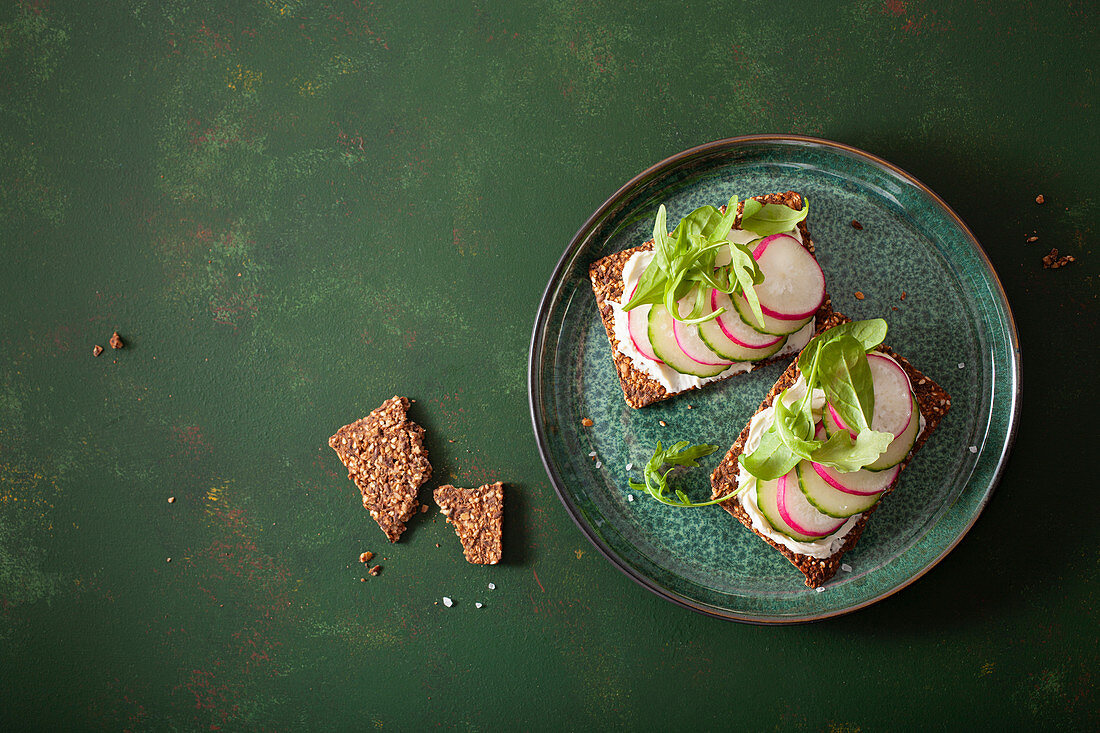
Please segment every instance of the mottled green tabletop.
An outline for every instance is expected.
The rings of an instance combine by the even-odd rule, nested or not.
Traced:
[[[921,729],[1094,729],[1100,726],[1095,475],[1097,256],[1093,249],[1100,146],[1096,137],[1100,24],[1094,4],[966,2],[742,3],[259,1],[249,3],[25,0],[0,7],[0,728],[8,729],[209,730],[488,730],[721,728],[787,731]],[[973,529],[941,564],[898,594],[851,614],[803,626],[763,627],[732,623],[685,610],[641,588],[598,553],[564,511],[539,458],[527,405],[527,353],[537,305],[556,262],[583,221],[626,180],[671,154],[720,138],[763,132],[814,135],[863,149],[906,169],[940,195],[974,231],[1001,279],[1019,326],[1024,390],[1018,436],[1003,479]],[[426,428],[435,485],[507,482],[504,562],[491,568],[466,564],[453,531],[434,510],[416,517],[398,545],[387,544],[325,440],[396,393],[415,400],[411,417]],[[1052,247],[1077,259],[1062,269],[1043,268]],[[371,577],[357,558],[369,549],[383,571]]]

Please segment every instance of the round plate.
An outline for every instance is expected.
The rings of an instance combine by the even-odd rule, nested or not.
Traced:
[[[864,152],[825,140],[788,136],[753,136],[722,140],[685,151],[651,167],[622,187],[587,220],[569,245],[549,281],[534,328],[529,365],[530,402],[536,439],[550,480],[579,527],[611,562],[656,594],[703,613],[740,621],[775,623],[806,621],[850,612],[896,592],[929,570],[961,540],[986,504],[1001,473],[1015,433],[1020,392],[1018,335],[1003,289],[976,239],[953,211],[924,185],[897,167]],[[777,363],[638,410],[626,406],[587,273],[592,261],[649,240],[658,204],[665,203],[671,224],[700,205],[788,190],[802,192],[810,202],[808,224],[835,308],[854,319],[884,317],[890,325],[887,343],[945,388],[954,398],[946,418],[901,476],[899,485],[883,502],[856,547],[843,557],[851,572],[842,571],[819,592],[804,586],[802,575],[785,558],[717,507],[670,508],[628,488],[628,476],[638,479],[658,440],[717,443],[720,450],[680,477],[677,485],[698,501],[709,497],[709,475],[786,365]]]

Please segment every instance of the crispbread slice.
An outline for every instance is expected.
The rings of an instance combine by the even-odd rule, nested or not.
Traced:
[[[329,443],[348,470],[348,478],[354,482],[361,492],[364,505],[392,543],[397,541],[418,505],[417,490],[431,476],[432,468],[423,444],[424,429],[406,418],[410,400],[404,397],[394,396],[364,418],[342,427],[329,439]]]
[[[669,392],[656,380],[644,372],[634,367],[630,357],[620,351],[618,340],[614,333],[614,314],[610,301],[621,302],[624,286],[622,276],[623,268],[632,255],[639,251],[652,249],[654,242],[650,240],[642,245],[607,256],[591,264],[589,271],[598,309],[612,349],[613,360],[618,373],[625,400],[631,407],[639,408],[695,388],[679,392]],[[788,191],[753,197],[763,204],[782,204],[797,210],[802,209],[802,196],[796,192]],[[806,248],[813,256],[815,248],[804,219],[797,226]],[[792,355],[788,354],[756,362],[752,369],[781,360],[790,359]],[[814,317],[819,324],[827,313],[824,309],[829,300],[827,292],[825,302]],[[739,212],[735,224],[735,228],[740,226],[743,207],[743,201],[738,206]],[[723,379],[736,375],[728,374]]]
[[[462,545],[465,558],[472,564],[497,564],[502,557],[503,487],[501,481],[476,488],[459,488],[452,485],[442,485],[435,490],[434,497],[442,512],[453,525]]]
[[[806,585],[812,588],[820,587],[835,575],[840,566],[842,556],[856,545],[870,518],[881,502],[864,512],[844,539],[842,546],[830,557],[822,559],[796,553],[758,532],[738,499],[734,498],[721,503],[722,507],[740,522],[781,553],[804,574]],[[950,408],[951,398],[941,387],[888,347],[881,346],[877,349],[895,358],[909,376],[920,410],[926,423],[909,454],[902,462],[899,477],[914,455],[929,438]],[[736,488],[739,460],[750,429],[747,424],[712,474],[712,499],[727,495]],[[799,375],[796,360],[783,372],[758,409],[757,413],[771,406],[778,394],[795,383]],[[852,319],[830,309],[830,314],[818,325],[817,334]],[[884,492],[884,496],[894,490],[897,480]]]

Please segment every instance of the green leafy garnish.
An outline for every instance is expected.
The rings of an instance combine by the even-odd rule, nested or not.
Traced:
[[[668,478],[676,466],[698,467],[697,459],[709,455],[717,450],[719,446],[706,444],[690,445],[689,441],[679,441],[666,450],[658,440],[656,449],[644,468],[644,483],[628,480],[630,488],[637,491],[644,491],[657,500],[669,506],[684,507],[702,507],[722,502],[732,497],[732,493],[726,496],[706,502],[692,502],[682,490],[674,489],[675,498],[668,495]],[[665,465],[672,466],[666,470]]]
[[[807,388],[798,400],[789,405],[785,399],[789,390],[783,390],[774,402],[772,424],[762,435],[758,447],[740,461],[747,471],[762,481],[776,479],[790,471],[800,460],[809,460],[845,472],[857,470],[873,462],[887,448],[894,437],[891,433],[875,431],[869,428],[874,409],[873,380],[865,354],[883,341],[888,327],[882,318],[839,325],[813,338],[799,355],[798,366]],[[846,425],[858,433],[854,441],[847,430],[843,430],[823,441],[815,440],[811,400],[814,388],[820,388]]]
[[[663,204],[659,207],[654,226],[654,257],[641,276],[634,292],[623,308],[627,311],[642,305],[663,305],[673,318],[687,324],[703,323],[722,315],[724,308],[711,310],[709,294],[713,288],[727,294],[743,294],[758,324],[763,325],[763,314],[754,286],[763,282],[764,276],[753,256],[749,245],[730,242],[726,237],[737,219],[738,203],[736,196],[731,198],[724,213],[710,205],[697,208],[682,219],[670,235],[667,228],[667,213]],[[742,227],[762,237],[791,229],[808,214],[808,204],[805,200],[801,212],[776,204],[763,205],[750,198],[743,204]],[[690,312],[682,314],[678,302],[694,290],[695,295]],[[728,252],[730,260],[729,264],[717,265],[718,254]]]
[[[808,216],[808,200],[803,196],[803,206],[800,211],[796,211],[783,204],[772,204],[762,205],[754,199],[749,199],[745,203],[742,215],[741,228],[755,233],[761,237],[765,237],[774,234],[789,231]]]

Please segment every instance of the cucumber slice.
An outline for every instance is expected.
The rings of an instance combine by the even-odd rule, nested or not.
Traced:
[[[799,542],[814,542],[821,536],[812,536],[799,533],[783,521],[779,513],[777,502],[777,491],[779,479],[764,481],[758,480],[756,486],[756,500],[758,508],[772,528],[784,535]]]
[[[904,460],[911,450],[920,432],[920,418],[919,407],[915,396],[911,392],[912,406],[912,414],[908,425],[904,431],[892,441],[885,452],[881,454],[877,460],[866,466],[864,470],[875,472],[892,468]]]
[[[763,327],[756,320],[746,299],[743,294],[735,294],[731,299],[736,310],[745,324],[757,332],[781,336],[785,336],[798,331],[808,323],[814,316],[810,316],[800,320],[780,320],[763,313],[764,321]]]
[[[721,317],[700,324],[697,328],[700,339],[715,353],[725,359],[732,361],[757,361],[770,357],[779,351],[786,344],[786,337],[777,337],[772,345],[766,347],[756,348],[746,346],[731,339],[720,321]],[[741,326],[747,330],[751,330],[741,322],[735,312],[731,317]]]
[[[881,492],[861,495],[842,492],[825,481],[812,466],[810,462],[804,460],[796,466],[799,487],[806,500],[821,513],[833,518],[846,518],[865,511],[875,505],[881,496]]]
[[[663,305],[657,304],[651,308],[648,321],[648,337],[654,352],[658,359],[677,372],[703,378],[716,376],[730,367],[729,363],[706,365],[699,363],[686,354],[677,342],[676,335],[675,320]]]

